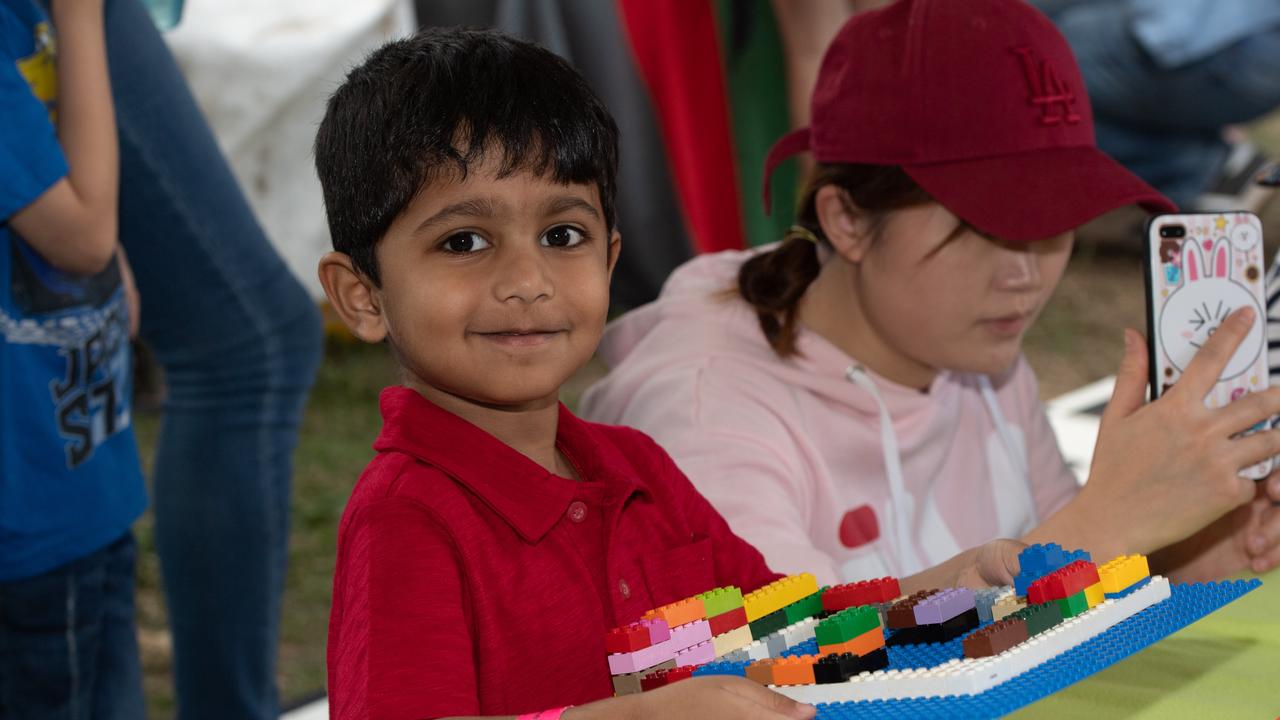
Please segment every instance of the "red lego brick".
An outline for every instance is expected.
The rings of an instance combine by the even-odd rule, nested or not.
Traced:
[[[1098,582],[1099,578],[1097,568],[1091,561],[1077,560],[1036,580],[1028,586],[1027,599],[1029,604],[1041,604],[1062,599],[1073,595]]]
[[[661,669],[648,674],[641,678],[640,685],[642,691],[649,691],[682,680],[690,678],[695,667],[690,666],[667,669]]]
[[[739,607],[729,611],[708,619],[710,626],[712,636],[717,636],[731,631],[748,624],[745,608]]]
[[[851,607],[883,603],[893,600],[901,595],[899,583],[896,578],[885,577],[877,579],[862,581],[834,586],[825,590],[822,595],[823,609],[829,612],[836,612]]]
[[[638,623],[634,623],[610,630],[606,636],[606,649],[609,654],[633,652],[651,646],[650,632],[648,628]]]

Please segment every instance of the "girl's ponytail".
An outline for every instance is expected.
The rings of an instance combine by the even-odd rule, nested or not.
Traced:
[[[816,246],[827,243],[816,212],[816,193],[825,185],[834,185],[844,191],[853,207],[869,219],[872,232],[877,232],[885,216],[891,211],[932,201],[931,197],[899,167],[857,164],[820,164],[814,169],[799,209],[797,220],[776,249],[753,256],[742,265],[738,273],[737,293],[755,309],[764,336],[775,352],[783,358],[796,354],[797,316],[800,301],[821,270]]]
[[[794,225],[781,244],[773,250],[753,256],[740,267],[738,278],[738,292],[756,311],[762,331],[770,345],[779,356],[786,357],[795,353],[796,327],[796,315],[800,300],[821,269],[817,254],[817,238],[809,229]]]

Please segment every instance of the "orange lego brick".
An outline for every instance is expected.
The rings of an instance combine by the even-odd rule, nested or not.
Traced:
[[[675,627],[706,618],[705,610],[702,599],[695,597],[685,599],[656,608],[644,614],[643,619],[661,618],[667,621],[669,627]]]
[[[773,685],[794,685],[815,684],[813,664],[818,660],[818,656],[812,655],[779,658],[773,665]]]
[[[746,667],[746,678],[765,686],[774,684],[773,672],[773,668],[775,661],[773,658],[766,658],[752,663]]]
[[[846,652],[858,656],[864,656],[886,645],[882,627],[876,627],[840,644],[820,646],[818,651],[824,656],[832,653],[841,654]]]

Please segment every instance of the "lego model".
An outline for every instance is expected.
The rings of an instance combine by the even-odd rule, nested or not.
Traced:
[[[796,699],[818,704],[820,718],[892,716],[902,713],[987,717],[1003,714],[1048,695],[1160,639],[1258,586],[1259,580],[1175,586],[1160,576],[1151,577],[1145,556],[1124,555],[1098,566],[1085,551],[1067,551],[1055,544],[1029,546],[1020,556],[1021,571],[1012,588],[930,588],[904,597],[897,579],[883,578],[820,588],[811,574],[791,575],[745,595],[735,587],[718,588],[650,611],[640,621],[610,631],[606,639],[607,659],[617,694],[641,692],[699,675],[730,674],[746,677]]]

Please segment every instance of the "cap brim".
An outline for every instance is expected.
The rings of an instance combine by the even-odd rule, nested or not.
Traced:
[[[1093,146],[1042,149],[1031,152],[970,160],[904,166],[904,170],[936,200],[977,229],[1008,241],[1023,242],[1052,237],[1076,228],[1109,210],[1136,203],[1151,212],[1177,212],[1176,204]]]

